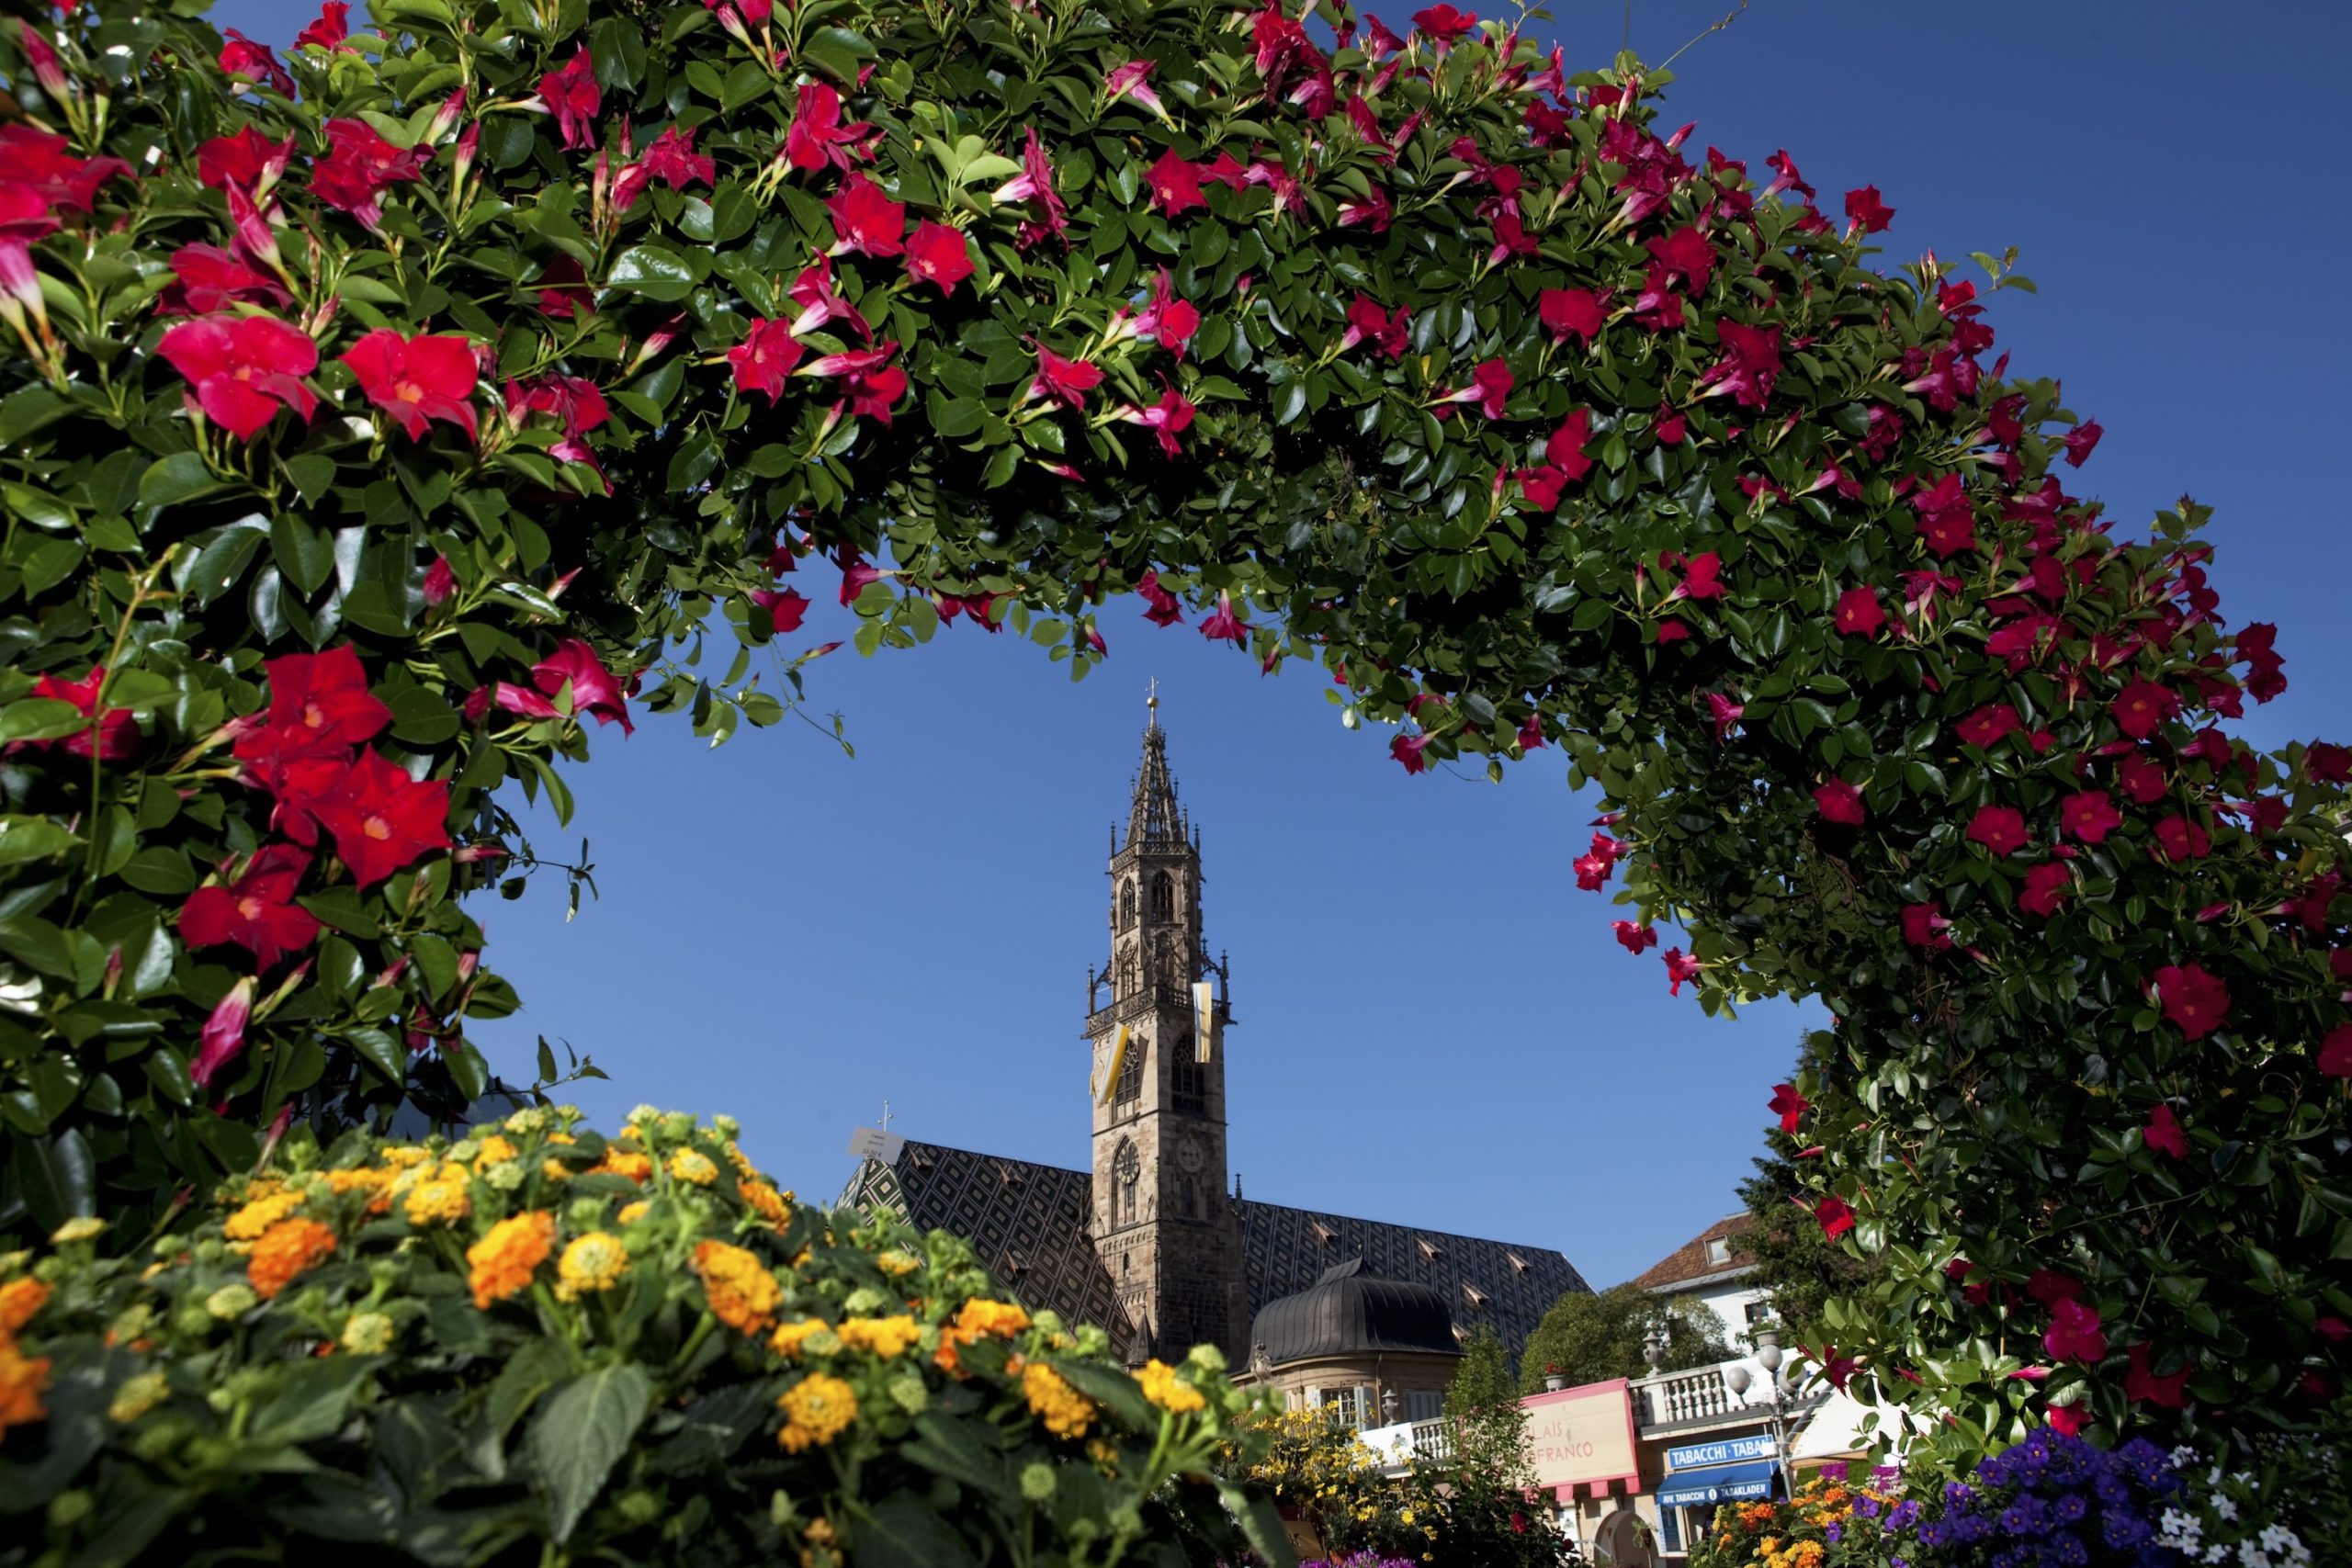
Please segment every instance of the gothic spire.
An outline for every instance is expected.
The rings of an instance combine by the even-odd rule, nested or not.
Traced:
[[[1155,697],[1145,735],[1141,765],[1136,776],[1125,846],[1182,848],[1186,831],[1177,804],[1177,792],[1166,761],[1166,733],[1157,723]]]

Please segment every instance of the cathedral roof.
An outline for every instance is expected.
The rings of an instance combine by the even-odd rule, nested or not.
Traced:
[[[1429,1285],[1387,1280],[1369,1275],[1361,1257],[1332,1266],[1307,1291],[1272,1300],[1257,1312],[1249,1338],[1253,1358],[1262,1348],[1269,1364],[1277,1367],[1295,1361],[1381,1352],[1461,1354],[1446,1298]]]
[[[1122,1341],[1130,1334],[1109,1275],[1088,1235],[1092,1185],[1089,1173],[908,1140],[893,1164],[862,1161],[842,1198],[843,1204],[892,1211],[921,1230],[944,1229],[969,1239],[1002,1288],[1033,1308],[1052,1308],[1071,1322],[1096,1322]],[[1591,1289],[1562,1253],[1552,1250],[1239,1199],[1231,1200],[1241,1222],[1244,1278],[1252,1317],[1271,1303],[1311,1290],[1333,1266],[1361,1258],[1363,1270],[1382,1280],[1427,1287],[1443,1302],[1458,1331],[1488,1325],[1513,1355],[1560,1295]]]

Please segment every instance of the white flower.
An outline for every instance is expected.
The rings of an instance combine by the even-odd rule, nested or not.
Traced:
[[[2199,1458],[2199,1451],[2191,1445],[2181,1445],[2173,1450],[2168,1457],[2174,1469],[2186,1470]]]
[[[2158,1522],[2163,1545],[2192,1555],[2201,1544],[2202,1521],[2201,1517],[2167,1506]]]
[[[2225,1494],[2217,1494],[2211,1498],[2211,1505],[2214,1517],[2225,1522],[2234,1522],[2238,1517],[2236,1501]]]

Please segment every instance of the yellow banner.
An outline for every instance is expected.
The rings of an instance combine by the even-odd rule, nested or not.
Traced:
[[[1212,1060],[1213,991],[1210,982],[1199,981],[1192,986],[1195,1028],[1195,1063],[1207,1064]]]
[[[1098,1103],[1109,1105],[1119,1079],[1129,1044],[1129,1026],[1123,1023],[1120,1027],[1107,1075],[1101,1087]]]

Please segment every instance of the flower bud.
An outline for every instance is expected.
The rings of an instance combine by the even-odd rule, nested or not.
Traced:
[[[73,95],[72,85],[62,70],[59,57],[45,35],[21,19],[18,26],[20,46],[42,92],[61,105]]]

